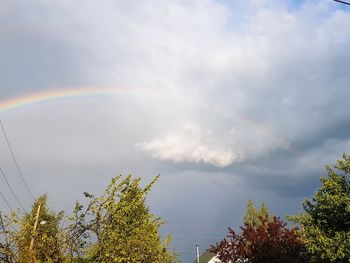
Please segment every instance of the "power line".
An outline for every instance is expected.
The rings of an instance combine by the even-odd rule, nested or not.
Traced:
[[[226,227],[207,226],[199,225],[191,225],[175,224],[166,224],[161,227],[170,227],[187,228],[193,228],[208,229],[220,231],[225,230],[226,232],[228,228]]]
[[[0,124],[2,128],[3,133],[5,137],[8,147],[11,153],[11,155],[14,161],[15,165],[22,180],[28,192],[33,199],[34,200],[35,200],[34,196],[30,190],[24,178],[21,170],[19,166],[13,151],[8,138],[4,127],[2,122],[0,119]]]
[[[12,194],[21,208],[26,212],[26,210],[22,204],[17,197],[11,186],[8,181],[7,178],[4,173],[1,167],[0,166],[0,171],[2,175],[6,182],[6,183],[10,190]]]
[[[196,242],[189,242],[191,241],[185,242],[178,242],[174,241],[176,242],[171,242],[170,245],[175,246],[181,246],[188,245],[192,245]],[[200,244],[213,244],[213,242],[205,241],[201,241]]]
[[[13,211],[13,210],[9,203],[1,191],[0,189],[0,194],[3,199],[10,210]]]
[[[348,2],[343,1],[339,0],[333,0],[333,1],[344,4],[349,5],[350,5],[350,3]]]
[[[187,234],[183,234],[171,233],[171,234],[175,240],[175,237],[191,237],[193,239],[205,239],[207,240],[218,239],[220,240],[224,238],[225,237],[211,236],[199,235]],[[166,237],[165,235],[164,237]]]

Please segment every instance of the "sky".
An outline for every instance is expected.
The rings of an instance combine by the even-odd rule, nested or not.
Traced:
[[[319,177],[326,174],[325,165],[334,163],[350,146],[350,106],[349,102],[350,62],[350,8],[330,0],[281,1],[273,0],[130,1],[0,0],[0,117],[28,186],[35,195],[48,193],[51,208],[69,212],[77,199],[82,200],[82,192],[101,193],[112,177],[119,174],[141,176],[145,185],[160,173],[160,178],[147,199],[151,211],[168,222],[161,233],[173,232],[173,245],[185,263],[194,260],[195,245],[199,244],[202,250],[224,237],[228,226],[239,228],[248,201],[251,197],[258,206],[265,201],[271,212],[281,217],[301,211],[304,197],[310,198],[319,186]],[[0,165],[21,202],[29,210],[32,201],[19,177],[4,137],[0,135]],[[1,177],[0,189],[14,208],[18,205]],[[8,211],[4,202],[0,199],[0,210]]]

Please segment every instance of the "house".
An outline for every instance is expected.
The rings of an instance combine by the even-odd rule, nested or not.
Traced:
[[[212,253],[208,251],[206,251],[200,256],[199,261],[200,259],[200,263],[220,263],[221,261],[216,258],[215,254]],[[197,263],[197,260],[196,260],[192,263]]]

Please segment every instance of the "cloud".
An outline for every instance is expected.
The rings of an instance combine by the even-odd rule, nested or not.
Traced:
[[[226,149],[215,144],[212,139],[212,135],[210,130],[204,131],[197,125],[193,123],[187,123],[177,130],[169,132],[166,136],[146,142],[137,144],[137,146],[151,153],[152,156],[161,160],[170,160],[176,162],[190,162],[199,163],[201,162],[217,166],[225,166],[239,160],[239,156],[234,153],[231,149]]]
[[[255,139],[251,134],[242,134],[237,128],[233,128],[229,131],[219,136],[209,129],[203,130],[197,123],[187,123],[179,128],[169,131],[165,136],[141,143],[136,144],[137,147],[147,151],[155,158],[162,160],[170,160],[176,163],[183,162],[203,163],[220,167],[226,166],[245,160],[253,159],[260,155],[276,148],[283,148],[288,147],[288,143],[281,140],[274,140],[263,135],[261,130],[255,130],[255,135],[259,139]]]
[[[193,163],[202,169],[201,164],[220,168],[244,162],[273,159],[276,151],[295,151],[284,158],[296,158],[296,154],[306,151],[310,148],[319,149],[326,140],[350,137],[344,132],[349,125],[348,113],[350,109],[347,99],[350,95],[349,84],[350,53],[346,51],[350,37],[350,14],[328,1],[297,1],[256,0],[248,1],[131,1],[123,3],[112,1],[100,3],[90,0],[84,2],[58,1],[47,2],[38,0],[29,5],[19,1],[4,1],[1,11],[0,33],[2,41],[0,45],[0,67],[5,73],[0,84],[4,89],[0,97],[42,89],[47,89],[62,86],[102,86],[131,87],[141,92],[152,90],[159,98],[144,98],[149,102],[142,104],[139,98],[123,98],[123,107],[119,107],[115,119],[124,119],[123,136],[138,133],[133,139],[128,138],[129,148],[140,142],[139,147],[155,159],[172,161],[181,168],[181,163]],[[134,122],[146,123],[147,129],[134,131]],[[86,111],[81,115],[90,116],[92,112]]]
[[[131,173],[149,178],[160,173],[169,180],[168,184],[159,183],[164,195],[169,194],[174,202],[168,201],[161,212],[176,211],[170,221],[180,220],[180,211],[184,211],[183,221],[195,219],[195,198],[185,212],[182,204],[203,189],[193,187],[200,181],[210,182],[205,190],[213,194],[202,193],[199,202],[225,205],[225,219],[229,222],[232,216],[227,208],[234,200],[245,200],[252,194],[260,200],[265,199],[289,214],[290,204],[298,205],[296,199],[313,192],[318,176],[324,175],[323,164],[331,163],[349,149],[350,75],[350,53],[348,49],[350,38],[350,14],[345,7],[328,0],[320,1],[235,0],[171,1],[104,1],[34,0],[29,4],[24,1],[3,0],[0,11],[0,42],[1,100],[18,95],[61,87],[90,86],[97,87],[102,86],[130,88],[139,92],[138,96],[122,96],[111,99],[77,99],[27,108],[1,116],[7,126],[19,159],[33,187],[37,187],[37,192],[46,191],[62,204],[70,204],[82,191],[102,189],[110,176],[120,173]],[[0,148],[1,166],[10,173],[13,166],[4,143]],[[239,180],[240,184],[228,189],[214,183],[224,176],[226,182]],[[185,183],[180,179],[194,182],[187,187],[188,194],[178,202],[179,191]],[[70,184],[67,194],[62,196],[60,184]],[[238,189],[243,193],[238,198],[230,198]],[[227,196],[227,203],[218,197],[218,193]],[[157,94],[153,98],[144,94]]]

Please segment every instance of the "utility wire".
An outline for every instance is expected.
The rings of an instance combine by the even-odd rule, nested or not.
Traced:
[[[21,208],[26,212],[27,212],[23,205],[22,204],[17,197],[11,186],[8,181],[6,176],[1,167],[0,166],[0,171],[2,175],[6,182],[6,183],[10,190],[12,194]]]
[[[226,227],[209,226],[192,225],[188,225],[174,224],[165,224],[161,226],[164,227],[168,227],[185,228],[197,228],[210,229],[214,231],[215,230],[220,231],[229,229]]]
[[[223,239],[223,236],[218,236],[204,235],[188,234],[175,233],[171,233],[172,236],[175,237],[190,237],[194,239],[203,239],[207,240],[218,239]]]
[[[344,4],[349,5],[350,5],[350,3],[348,2],[343,1],[339,0],[333,0],[333,1]]]
[[[3,199],[10,210],[13,211],[13,210],[9,203],[1,191],[0,189],[0,194]]]
[[[4,127],[2,122],[0,119],[0,124],[2,128],[2,130],[4,134],[8,147],[10,151],[16,167],[21,178],[28,192],[33,199],[34,200],[35,200],[34,196],[30,190],[24,178],[21,170],[19,166],[13,151],[8,138]]]

